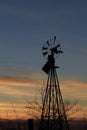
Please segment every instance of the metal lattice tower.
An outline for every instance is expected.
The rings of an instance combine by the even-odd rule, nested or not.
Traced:
[[[56,37],[53,38],[55,39],[52,39],[46,42],[43,47],[42,50],[43,50],[43,54],[45,57],[46,55],[48,60],[42,69],[44,72],[48,74],[47,85],[45,90],[43,103],[42,112],[39,128],[39,130],[69,130],[68,122],[67,119],[64,106],[63,100],[60,88],[57,74],[56,69],[57,68],[59,68],[55,66],[55,56],[61,53],[64,53],[61,51],[60,44],[56,41]]]

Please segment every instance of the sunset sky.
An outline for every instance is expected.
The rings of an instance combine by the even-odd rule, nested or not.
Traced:
[[[55,0],[43,0],[45,1],[37,0],[0,0],[0,117],[11,118],[15,116],[15,113],[13,112],[12,103],[19,114],[19,117],[23,116],[26,117],[25,108],[23,107],[27,104],[26,100],[33,101],[40,101],[40,89],[44,84],[44,80],[46,83],[47,76],[41,69],[46,62],[42,55],[42,47],[44,42],[52,38],[56,35],[57,39],[60,42],[63,52],[65,52],[56,59],[56,65],[61,66],[57,71],[59,79],[60,85],[64,99],[68,98],[69,99],[77,99],[81,108],[81,114],[87,113],[87,0],[61,0],[63,1]],[[21,112],[24,114],[22,116]],[[78,115],[81,116],[83,115]]]

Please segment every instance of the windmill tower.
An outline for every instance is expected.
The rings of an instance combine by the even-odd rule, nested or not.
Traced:
[[[55,66],[55,60],[56,56],[60,54],[60,53],[64,53],[61,50],[61,48],[59,42],[58,43],[55,36],[54,39],[51,39],[49,40],[45,43],[44,44],[42,48],[44,58],[45,57],[47,57],[47,61],[45,65],[43,66],[42,70],[48,75],[47,84],[45,90],[43,104],[42,108],[42,112],[39,128],[39,130],[69,130],[68,122],[67,119],[64,106],[63,100],[60,88],[58,79],[56,69],[57,68],[59,67]]]

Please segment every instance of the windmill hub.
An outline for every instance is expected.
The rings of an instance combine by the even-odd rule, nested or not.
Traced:
[[[54,39],[50,39],[44,43],[43,47],[42,48],[42,52],[44,57],[48,58],[48,55],[53,55],[54,58],[61,53],[63,53],[61,50],[60,43],[56,40],[56,36],[54,36]]]

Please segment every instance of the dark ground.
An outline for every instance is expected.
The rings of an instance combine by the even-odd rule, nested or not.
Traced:
[[[29,130],[28,127],[28,120],[1,120],[0,123],[0,130]],[[74,121],[69,121],[70,130],[87,130],[87,121],[85,120],[72,120]],[[34,130],[38,130],[38,127],[39,121],[34,120],[33,125],[34,123]]]

